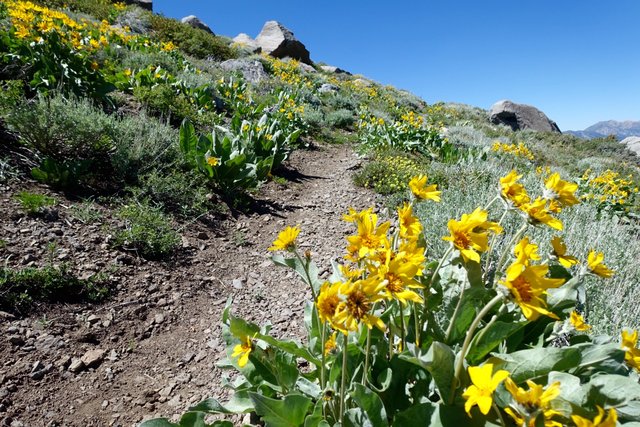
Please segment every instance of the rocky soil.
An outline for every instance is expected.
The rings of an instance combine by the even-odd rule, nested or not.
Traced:
[[[288,162],[286,184],[269,183],[255,195],[256,207],[251,213],[232,215],[214,224],[184,224],[182,250],[173,260],[161,262],[149,261],[112,247],[108,240],[109,209],[105,209],[101,222],[88,225],[74,218],[70,208],[75,202],[56,194],[60,203],[53,218],[32,218],[19,214],[19,205],[12,197],[19,190],[49,192],[35,183],[22,181],[0,188],[0,239],[7,243],[0,251],[2,261],[15,268],[66,263],[82,278],[102,271],[117,289],[107,301],[99,305],[75,304],[40,306],[29,317],[19,318],[0,311],[0,426],[135,426],[144,419],[159,416],[177,418],[187,407],[207,397],[225,398],[221,382],[224,372],[215,364],[226,357],[221,331],[221,313],[228,298],[233,297],[233,312],[261,324],[271,321],[275,334],[294,338],[303,336],[303,303],[311,294],[291,272],[272,265],[267,249],[283,226],[300,224],[302,231],[299,241],[303,249],[311,251],[324,276],[329,274],[330,260],[343,255],[345,235],[353,231],[340,217],[350,206],[361,208],[376,205],[375,195],[352,185],[351,175],[361,162],[347,146],[320,146],[314,149],[296,151]]]

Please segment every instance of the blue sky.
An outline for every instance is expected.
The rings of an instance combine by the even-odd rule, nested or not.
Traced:
[[[326,0],[322,2],[258,1],[154,0],[154,11],[176,18],[195,14],[219,34],[233,37],[242,31],[255,38],[266,20],[279,20],[311,51],[312,60],[324,62],[415,93],[430,103],[438,101],[462,102],[488,109],[496,100],[507,99],[536,106],[557,122],[562,130],[581,129],[602,120],[640,120],[640,1],[636,0],[577,0],[403,1],[344,1]]]

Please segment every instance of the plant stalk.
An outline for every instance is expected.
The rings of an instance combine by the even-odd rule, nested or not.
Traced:
[[[500,258],[498,263],[496,267],[496,274],[498,274],[502,268],[505,261],[507,255],[510,251],[511,247],[527,228],[529,224],[525,223],[514,235],[507,245]]]
[[[478,314],[470,326],[468,330],[454,370],[454,385],[452,388],[449,401],[453,401],[454,396],[459,384],[459,378],[470,343],[477,328],[483,317],[499,302],[503,299],[503,295],[499,294],[487,303],[487,304]]]
[[[306,263],[300,255],[297,250],[294,250],[294,253],[297,258],[301,263],[303,265],[307,282],[311,290],[312,296],[314,303],[317,301],[317,296],[314,289],[312,280],[310,276],[309,269],[310,259],[306,259]]]
[[[326,322],[323,322],[321,332],[321,368],[320,383],[322,391],[324,392],[325,386],[325,369],[326,357],[325,353],[326,335]]]
[[[367,384],[367,374],[369,366],[369,357],[371,342],[371,331],[368,327],[367,330],[367,336],[365,352],[365,360],[363,376],[362,385],[366,386]]]
[[[343,349],[343,355],[341,375],[341,380],[340,403],[340,424],[344,426],[345,399],[346,376],[347,358],[348,334],[344,334]]]

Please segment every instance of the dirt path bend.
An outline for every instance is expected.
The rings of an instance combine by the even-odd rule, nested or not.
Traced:
[[[0,187],[0,237],[8,243],[5,251],[9,266],[44,265],[47,256],[46,242],[54,241],[79,274],[94,267],[109,271],[119,288],[114,298],[100,306],[74,305],[52,307],[25,319],[0,318],[3,335],[0,341],[0,418],[2,426],[136,426],[141,420],[155,416],[176,417],[190,405],[208,397],[225,396],[221,386],[222,371],[214,365],[225,356],[220,324],[222,310],[228,297],[234,297],[233,312],[260,324],[270,321],[276,334],[291,338],[301,337],[303,329],[303,303],[311,294],[290,271],[272,266],[267,249],[279,231],[288,225],[301,225],[299,241],[303,249],[310,250],[324,275],[328,275],[331,260],[344,254],[344,236],[353,230],[340,217],[349,207],[364,208],[376,204],[376,196],[352,185],[351,175],[361,162],[348,146],[322,146],[315,149],[295,151],[288,162],[287,183],[269,183],[256,195],[258,212],[226,221],[224,231],[199,224],[188,227],[183,231],[183,254],[173,263],[150,262],[123,254],[104,243],[100,226],[77,223],[62,208],[58,222],[52,223],[11,215],[16,208],[11,196],[21,188]]]

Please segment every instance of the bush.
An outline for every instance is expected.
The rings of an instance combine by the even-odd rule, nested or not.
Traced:
[[[129,250],[135,250],[143,257],[151,259],[163,258],[173,253],[180,242],[180,236],[170,225],[171,219],[162,212],[161,208],[152,206],[147,199],[140,202],[133,202],[120,208],[115,215],[124,221],[124,229],[116,231],[114,235],[114,243],[119,247]]]
[[[64,266],[59,268],[49,266],[41,269],[30,268],[19,270],[0,268],[0,310],[21,314],[25,314],[36,304],[44,302],[50,303],[61,302],[70,303],[84,301],[98,302],[104,299],[109,293],[106,281],[100,274],[87,279],[80,279],[74,275]]]
[[[150,16],[150,22],[152,30],[156,38],[163,42],[171,42],[178,46],[184,52],[197,58],[206,58],[210,57],[216,60],[221,61],[236,57],[235,51],[229,46],[229,42],[223,38],[212,35],[202,30],[194,28],[187,24],[184,24],[176,20],[155,14]]]
[[[148,197],[153,203],[164,206],[165,211],[173,213],[184,218],[196,217],[207,213],[213,208],[204,177],[194,171],[184,172],[177,170],[178,171],[166,172],[154,171],[142,178],[140,189],[134,190],[141,193],[141,196]]]
[[[108,0],[39,0],[34,1],[46,7],[57,9],[69,9],[73,11],[80,12],[91,16],[99,20],[105,20],[112,21],[117,16],[118,12],[112,1]]]
[[[341,109],[332,111],[327,114],[326,121],[329,126],[344,129],[348,129],[352,127],[355,122],[355,119],[353,111],[346,109]]]
[[[414,176],[419,175],[422,171],[416,159],[406,155],[389,153],[379,155],[370,162],[360,171],[354,175],[354,181],[356,185],[367,188],[371,188],[381,194],[390,194],[405,191],[407,188],[409,180]]]

